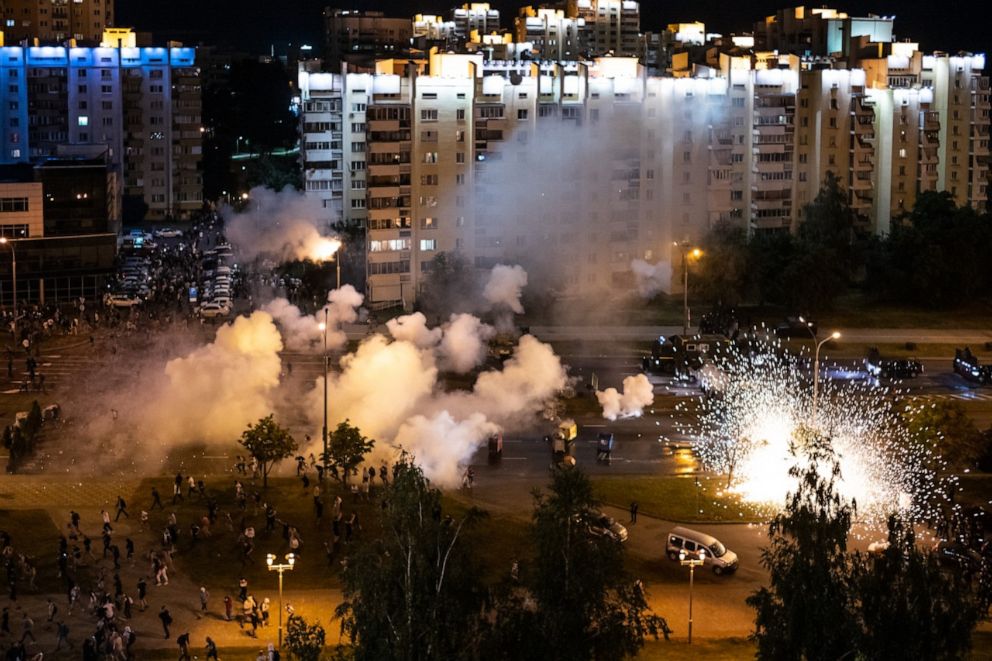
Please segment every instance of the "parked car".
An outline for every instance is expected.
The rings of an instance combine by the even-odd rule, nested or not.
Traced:
[[[200,316],[207,318],[213,318],[230,314],[230,308],[216,301],[211,302],[200,305],[199,312]]]
[[[166,227],[155,230],[153,234],[156,238],[177,238],[183,236],[183,232],[181,230],[174,228]]]
[[[589,525],[588,532],[595,537],[605,537],[621,543],[626,542],[628,538],[628,532],[626,528],[612,517],[599,510],[592,509],[587,512]]]
[[[788,339],[797,338],[804,339],[817,334],[817,326],[814,321],[800,317],[788,317],[775,327],[775,335],[780,338]]]
[[[895,359],[888,359],[882,358],[877,347],[871,347],[864,361],[867,370],[873,377],[890,378],[914,378],[923,373],[924,368],[921,362],[913,358]]]
[[[715,574],[720,575],[736,571],[739,565],[739,560],[737,555],[718,540],[710,535],[679,526],[672,529],[667,537],[666,552],[669,559],[674,561],[680,559],[680,553],[684,552],[691,556],[698,556],[699,550],[705,550],[704,567],[710,567]]]

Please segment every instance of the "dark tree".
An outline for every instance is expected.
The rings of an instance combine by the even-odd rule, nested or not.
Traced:
[[[432,261],[423,294],[418,298],[418,303],[431,322],[446,319],[449,314],[470,311],[477,298],[479,290],[475,271],[460,253],[439,253]]]
[[[635,655],[640,650],[648,636],[657,637],[666,631],[667,623],[649,610],[643,588],[625,572],[623,548],[620,543],[604,536],[594,536],[589,533],[590,511],[596,504],[589,479],[579,470],[554,470],[548,495],[536,493],[532,529],[537,548],[534,566],[526,585],[536,604],[536,609],[504,608],[499,628],[507,645],[504,658],[570,660],[595,659],[600,660],[619,659]]]
[[[732,307],[744,302],[749,295],[753,281],[747,233],[744,228],[726,223],[721,223],[712,229],[702,243],[705,257],[696,264],[690,286],[703,299],[719,307]]]
[[[360,540],[357,550],[350,555],[343,575],[344,601],[335,612],[342,620],[342,631],[351,639],[355,659],[361,661],[452,659],[477,658],[483,629],[482,611],[484,594],[476,578],[477,571],[464,539],[466,530],[484,514],[472,509],[453,518],[441,518],[441,493],[432,487],[419,468],[404,457],[396,466],[392,482],[384,489],[376,523],[383,531],[378,537]]]
[[[297,448],[297,444],[288,431],[277,424],[274,420],[273,414],[261,419],[254,425],[249,424],[240,441],[251,456],[258,460],[263,478],[263,487],[267,488],[267,477],[274,464],[293,455]]]
[[[769,572],[769,584],[748,597],[747,602],[756,612],[754,639],[757,643],[759,658],[783,659],[836,660],[851,654],[855,648],[858,631],[851,585],[847,541],[851,526],[853,505],[838,494],[836,484],[840,477],[838,464],[826,439],[811,437],[797,454],[800,462],[789,471],[798,481],[796,491],[788,495],[785,509],[773,518],[769,526],[769,546],[762,550],[761,563]],[[823,466],[830,468],[823,476]]]
[[[858,643],[858,657],[870,660],[907,659],[947,660],[964,658],[971,645],[971,633],[978,619],[979,612],[968,574],[960,571],[949,572],[942,568],[933,552],[924,550],[918,545],[912,525],[893,515],[888,521],[888,547],[881,553],[855,554],[853,586],[859,603],[862,629]]]
[[[364,457],[374,448],[375,441],[365,437],[358,428],[350,425],[348,420],[344,420],[328,435],[328,463],[336,469],[333,473],[346,488],[352,471],[364,461]]]

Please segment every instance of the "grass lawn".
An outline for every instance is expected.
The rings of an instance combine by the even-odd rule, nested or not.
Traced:
[[[600,477],[592,476],[592,480],[596,497],[605,503],[626,509],[634,499],[639,503],[640,513],[650,516],[677,522],[755,522],[767,520],[767,513],[760,508],[744,502],[734,495],[722,493],[724,481],[721,477],[700,477],[698,495],[692,477],[670,476],[646,476]]]
[[[300,481],[293,478],[270,478],[267,491],[251,486],[247,480],[242,480],[249,495],[247,510],[242,513],[236,503],[233,478],[207,480],[207,492],[215,498],[220,512],[218,520],[211,528],[211,538],[193,542],[189,533],[189,525],[207,514],[207,506],[195,495],[172,507],[171,502],[172,482],[169,478],[144,480],[131,497],[132,512],[149,506],[151,485],[157,486],[166,508],[150,513],[150,531],[145,533],[145,544],[156,544],[170,512],[176,511],[180,532],[174,558],[180,572],[212,590],[236,591],[239,578],[243,575],[254,586],[271,580],[265,563],[266,553],[275,553],[280,559],[290,551],[279,520],[297,528],[303,541],[293,575],[294,585],[324,588],[339,587],[336,562],[332,565],[327,558],[324,542],[331,538],[332,504],[335,493],[341,493],[346,519],[353,510],[357,511],[360,525],[368,527],[371,502],[356,502],[352,494],[345,494],[337,484],[328,482],[324,494],[324,515],[319,527],[314,514],[312,492],[314,484],[305,492]],[[275,532],[265,533],[264,507],[253,508],[251,493],[260,491],[263,503],[271,499],[277,509],[277,523]],[[253,526],[256,531],[255,549],[251,560],[244,563],[237,538],[244,526]],[[233,532],[229,527],[225,513],[230,513],[233,523]],[[355,535],[367,534],[367,531],[355,531]]]

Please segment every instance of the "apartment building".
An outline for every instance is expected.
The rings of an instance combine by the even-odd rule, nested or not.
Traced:
[[[149,218],[185,217],[202,206],[202,179],[198,168],[202,157],[201,107],[200,83],[194,48],[90,48],[47,46],[0,48],[0,79],[5,83],[6,97],[0,109],[0,120],[7,129],[0,137],[0,163],[35,162],[58,155],[66,147],[106,151],[110,164],[122,174],[124,195],[140,199],[147,205]]]
[[[567,15],[584,21],[588,35],[587,40],[590,55],[603,55],[611,53],[617,56],[638,56],[640,48],[640,4],[633,0],[569,0],[567,4]]]
[[[587,31],[584,19],[568,17],[562,9],[526,7],[521,8],[515,20],[515,38],[518,43],[527,42],[532,43],[532,50],[536,56],[546,60],[576,60],[582,58],[588,49],[587,38]]]
[[[378,11],[364,11],[327,8],[324,12],[326,46],[328,65],[334,69],[338,69],[342,63],[365,66],[373,66],[376,57],[386,57],[403,52],[409,49],[413,32],[413,25],[411,19],[388,17]]]
[[[921,56],[912,44],[885,44],[882,58],[862,57],[863,68],[830,68],[831,61],[767,52],[719,55],[717,67],[693,65],[684,77],[647,76],[635,58],[608,57],[587,61],[493,61],[480,54],[432,54],[428,66],[383,62],[376,74],[307,74],[305,100],[340,99],[327,106],[312,105],[302,118],[308,194],[321,195],[341,217],[367,223],[368,297],[373,304],[412,304],[437,253],[457,251],[481,270],[501,261],[517,261],[564,293],[591,294],[630,287],[632,259],[677,264],[672,243],[700,238],[719,221],[735,222],[751,231],[794,231],[802,220],[803,207],[816,197],[828,172],[837,177],[865,231],[888,232],[892,218],[910,209],[920,191],[949,190],[960,203],[984,209],[987,175],[988,85],[981,56]],[[322,135],[338,150],[325,155],[312,142]]]
[[[825,7],[807,7],[802,6],[780,10],[754,25],[755,48],[765,51],[776,51],[809,57],[838,55],[844,57],[850,57],[860,38],[866,38],[875,43],[893,42],[894,17],[870,15],[865,17],[855,17],[841,11]]]
[[[500,27],[500,12],[496,9],[491,8],[490,3],[466,3],[461,6],[451,10],[449,18],[454,24],[455,35],[462,41],[468,40],[471,36],[473,31],[483,35],[498,31]]]
[[[106,29],[114,25],[114,0],[1,0],[0,5],[0,15],[3,19],[4,38],[8,44],[16,44],[26,40],[37,40],[42,43],[60,43],[70,39],[98,45]]]

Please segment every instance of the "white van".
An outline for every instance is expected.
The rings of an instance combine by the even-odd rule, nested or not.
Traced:
[[[707,534],[682,527],[674,527],[667,536],[666,553],[669,559],[675,561],[680,559],[680,552],[684,551],[688,556],[696,556],[701,548],[705,550],[704,566],[711,567],[714,573],[719,575],[736,571],[739,565],[738,555],[728,549],[717,539]]]

